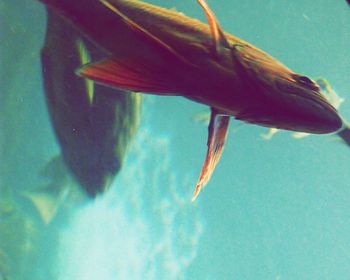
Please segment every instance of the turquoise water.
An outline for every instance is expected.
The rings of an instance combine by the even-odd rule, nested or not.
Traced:
[[[269,142],[261,137],[268,129],[232,121],[223,156],[210,181],[195,203],[189,202],[206,153],[207,127],[193,120],[193,116],[208,108],[179,97],[163,97],[147,96],[144,101],[141,124],[126,159],[126,163],[108,192],[94,201],[69,197],[51,224],[43,225],[37,211],[21,194],[45,183],[38,173],[59,151],[50,123],[43,94],[39,52],[42,46],[45,32],[45,14],[43,6],[36,1],[0,0],[1,89],[0,118],[1,137],[0,186],[1,198],[13,197],[17,207],[26,217],[23,227],[13,227],[11,236],[0,233],[0,249],[5,252],[11,242],[22,242],[25,249],[9,250],[18,254],[4,257],[0,250],[0,262],[10,265],[14,279],[85,279],[350,279],[350,150],[334,135],[312,136],[297,140],[287,131],[278,132]],[[341,115],[350,120],[349,84],[350,58],[350,8],[345,1],[324,0],[314,1],[244,1],[233,0],[229,1],[208,1],[224,29],[252,43],[276,57],[295,71],[313,77],[325,77],[339,95],[345,99],[340,109]],[[174,7],[190,16],[206,20],[196,1],[183,0],[151,2],[169,8]],[[7,215],[1,215],[0,223],[7,224]],[[2,271],[0,279],[6,279]]]

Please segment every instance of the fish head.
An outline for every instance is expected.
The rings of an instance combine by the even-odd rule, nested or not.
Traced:
[[[342,127],[343,122],[336,109],[327,100],[325,95],[317,84],[307,77],[293,73],[288,79],[275,76],[273,80],[268,81],[254,80],[249,83],[250,89],[246,92],[250,92],[250,100],[236,116],[236,119],[255,124],[282,129],[317,134],[321,134],[334,132],[338,130]]]
[[[315,81],[305,76],[301,75],[295,73],[273,58],[259,50],[251,47],[247,47],[240,49],[236,48],[233,54],[238,66],[239,77],[245,85],[250,99],[235,118],[248,122],[265,126],[301,132],[319,134],[335,132],[342,127],[342,121],[337,111],[331,103],[327,100],[326,95]]]
[[[287,79],[276,79],[275,81],[274,88],[276,91],[277,100],[280,107],[275,111],[280,112],[282,117],[278,127],[290,130],[317,134],[330,133],[339,130],[342,126],[342,120],[334,106],[328,101],[326,95],[322,91],[318,84],[309,78],[305,76],[293,73],[291,73]]]

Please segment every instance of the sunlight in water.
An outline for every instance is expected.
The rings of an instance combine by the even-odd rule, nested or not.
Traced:
[[[197,245],[202,232],[202,222],[196,204],[190,203],[191,187],[186,195],[181,193],[181,188],[189,184],[172,171],[170,155],[170,144],[168,138],[156,136],[144,127],[139,133],[130,153],[126,163],[111,189],[107,194],[78,210],[67,227],[62,233],[60,238],[58,275],[60,280],[119,279],[182,279],[186,273],[186,269],[196,256]]]

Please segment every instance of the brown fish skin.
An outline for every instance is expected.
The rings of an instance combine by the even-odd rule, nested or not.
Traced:
[[[44,46],[41,53],[44,88],[47,105],[53,128],[59,144],[64,161],[69,170],[89,196],[94,197],[108,188],[114,176],[118,173],[122,166],[127,148],[135,133],[139,124],[140,96],[95,84],[93,103],[89,102],[85,80],[75,75],[75,69],[81,65],[80,56],[77,46],[77,40],[83,40],[93,59],[101,59],[105,54],[86,40],[52,9],[48,9],[47,33]]]
[[[193,199],[197,197],[200,191],[208,181],[220,158],[226,140],[230,116],[243,121],[264,126],[311,133],[331,133],[341,128],[343,122],[337,112],[323,96],[318,85],[307,77],[295,73],[269,55],[248,43],[223,31],[211,10],[204,0],[197,0],[208,19],[209,26],[175,11],[166,9],[139,1],[131,0],[86,0],[82,2],[66,0],[41,0],[66,18],[80,31],[109,55],[105,60],[83,66],[78,72],[81,76],[109,86],[121,89],[161,95],[178,95],[209,106],[212,112],[209,127],[206,158],[197,184]]]
[[[177,12],[159,7],[139,1],[127,0],[112,0],[108,2],[115,7],[128,19],[138,27],[133,26],[99,1],[87,0],[83,2],[63,0],[42,0],[46,4],[53,7],[70,20],[75,26],[116,59],[120,59],[131,67],[141,67],[136,63],[141,61],[144,66],[143,71],[155,71],[162,74],[163,81],[167,81],[169,88],[155,94],[181,95],[192,100],[206,104],[219,110],[223,113],[244,121],[265,126],[312,133],[327,133],[335,131],[341,127],[341,121],[335,109],[322,97],[316,84],[306,77],[296,74],[275,59],[248,43],[225,32],[229,47],[221,47],[217,56],[213,52],[212,38],[208,25]],[[149,39],[145,34],[136,30],[139,26],[171,49],[165,48]],[[106,84],[118,86],[111,81],[101,81]],[[128,87],[134,90],[139,89]]]

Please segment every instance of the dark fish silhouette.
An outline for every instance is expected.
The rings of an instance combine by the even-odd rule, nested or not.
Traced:
[[[93,60],[100,59],[106,55],[85,39],[61,17],[55,14],[52,9],[48,9],[47,29],[45,43],[41,54],[45,93],[49,112],[55,133],[60,146],[64,161],[73,175],[90,196],[94,196],[108,187],[111,180],[120,169],[129,143],[134,135],[139,124],[140,96],[133,93],[125,94],[121,90],[117,90],[87,82],[76,75],[74,71],[83,63],[87,63],[88,52]]]
[[[226,139],[230,116],[243,121],[264,126],[313,133],[328,133],[338,130],[343,124],[337,112],[321,94],[319,86],[309,78],[295,73],[278,61],[252,45],[222,30],[214,15],[204,0],[198,0],[209,22],[209,26],[195,19],[187,17],[181,13],[135,0],[88,0],[82,1],[60,0],[41,0],[60,13],[82,32],[109,54],[106,59],[81,68],[78,73],[82,76],[107,85],[123,89],[163,95],[177,95],[210,106],[212,111],[209,129],[207,156],[195,190],[194,199],[202,188],[208,181],[221,156]]]

